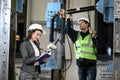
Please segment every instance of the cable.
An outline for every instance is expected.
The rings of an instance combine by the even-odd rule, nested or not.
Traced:
[[[66,67],[66,61],[64,62],[65,66],[64,64],[65,68],[65,69],[61,71],[65,73],[65,78],[66,76],[66,71],[71,67],[73,58],[72,57],[72,49],[70,45],[70,42],[68,38],[68,35],[66,35],[66,36],[70,50],[70,59],[71,57],[70,61],[70,65],[69,63],[68,67]],[[65,80],[65,79],[62,74],[63,79]]]
[[[60,40],[59,39],[57,40],[56,44],[59,42],[60,42],[63,47],[63,54],[65,52],[65,48],[63,42]],[[65,58],[64,57],[62,57],[62,60],[63,60],[62,63],[63,66],[65,65],[63,63],[65,63],[65,62],[63,62],[63,61],[65,61]],[[65,80],[65,77],[63,76],[63,74],[61,74],[61,76],[62,78],[60,79]],[[66,73],[65,73],[65,76],[66,76]],[[64,54],[63,56],[65,56]],[[61,73],[62,73],[63,71]],[[64,59],[64,60],[63,59]]]
[[[72,57],[72,50],[70,44],[68,37],[68,35],[66,35],[66,36],[68,43],[70,50],[70,56],[71,60],[70,58],[70,63],[68,67],[63,70],[63,72],[68,70],[71,66],[73,58]]]
[[[65,80],[66,72],[70,67],[72,63],[72,50],[70,45],[69,39],[68,39],[68,36],[66,36],[68,41],[68,43],[70,47],[71,59],[70,59],[70,63],[68,67],[61,71],[65,73],[65,76],[63,74],[61,74],[62,75],[62,79]],[[65,55],[63,55],[62,59],[63,61],[62,61],[63,68],[65,66],[66,67],[66,61],[64,57]],[[65,52],[65,47],[61,40],[58,39],[56,43],[56,45],[59,41],[63,47],[63,52]],[[64,60],[63,59],[64,59]],[[65,62],[64,61],[65,61]]]

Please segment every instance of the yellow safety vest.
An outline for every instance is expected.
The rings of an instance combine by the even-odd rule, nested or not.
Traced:
[[[78,33],[78,38],[74,45],[74,49],[76,54],[76,59],[83,58],[87,59],[96,60],[97,59],[96,56],[96,49],[97,48],[93,47],[94,46],[93,43],[92,39],[91,34],[90,34],[84,37],[86,38],[82,39],[82,35],[81,37],[80,33]]]

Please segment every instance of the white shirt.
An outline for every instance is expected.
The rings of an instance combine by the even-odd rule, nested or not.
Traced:
[[[40,55],[40,51],[39,50],[35,44],[35,43],[30,40],[31,43],[35,52],[35,55],[36,57]]]

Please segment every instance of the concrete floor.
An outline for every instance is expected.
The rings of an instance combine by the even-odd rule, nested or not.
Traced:
[[[113,75],[111,70],[109,69],[108,68],[108,63],[112,61],[105,61],[107,62],[101,61],[97,61],[97,76],[96,80],[112,80]],[[15,66],[16,76],[16,80],[19,80],[20,72],[21,62],[22,64],[21,59],[17,59],[16,62]],[[52,80],[49,78],[45,78],[47,79],[42,79],[45,80]],[[72,75],[74,76],[73,73]],[[75,64],[75,66],[76,66],[76,65]],[[76,71],[76,73],[77,73],[77,72]],[[48,74],[48,73],[47,72],[47,74]],[[78,78],[77,77],[77,79],[78,79]],[[72,80],[72,79],[71,78],[71,80]]]

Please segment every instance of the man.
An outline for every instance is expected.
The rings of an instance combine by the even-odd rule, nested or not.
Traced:
[[[78,67],[78,70],[79,80],[95,80],[96,78],[96,58],[97,60],[96,53],[96,49],[94,44],[95,38],[95,31],[94,33],[93,29],[90,28],[90,24],[88,19],[84,17],[82,19],[81,17],[79,21],[78,24],[79,22],[79,27],[81,31],[76,31],[72,28],[71,27],[71,22],[69,18],[67,20],[66,30],[69,36],[73,42],[74,44],[74,49],[76,56],[76,63]]]

